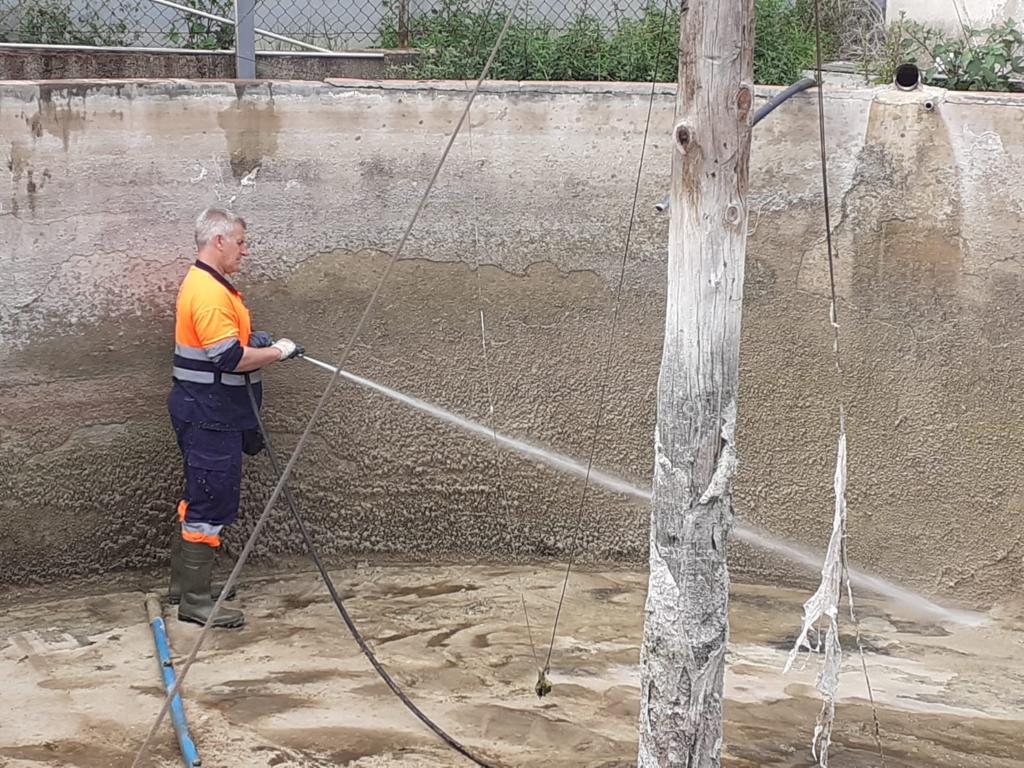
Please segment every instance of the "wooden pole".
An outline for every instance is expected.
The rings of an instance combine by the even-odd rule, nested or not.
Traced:
[[[397,27],[399,48],[404,49],[408,48],[409,32],[409,0],[398,0],[398,20]]]
[[[732,524],[731,478],[736,464],[734,436],[745,253],[753,68],[754,0],[681,0],[678,85],[673,143],[666,321],[658,400],[650,549],[650,572],[641,660],[639,768],[719,766],[722,743],[722,697],[728,633],[728,573],[725,550]]]

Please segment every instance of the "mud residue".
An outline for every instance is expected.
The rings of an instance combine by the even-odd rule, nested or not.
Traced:
[[[248,723],[308,705],[307,699],[296,695],[268,691],[260,688],[245,688],[220,694],[209,695],[203,698],[203,703],[221,710],[232,722]]]
[[[840,200],[840,216],[834,232],[837,288],[845,299],[861,309],[885,314],[893,322],[901,322],[906,315],[927,317],[935,297],[956,294],[963,257],[961,236],[962,208],[957,164],[949,131],[939,112],[928,112],[915,102],[892,104],[875,101],[871,106],[864,143],[858,157],[852,183]],[[827,275],[823,241],[818,241],[801,263],[800,285],[827,294]]]
[[[132,760],[132,753],[126,750],[118,750],[95,743],[84,743],[74,740],[53,740],[37,744],[12,747],[0,747],[0,757],[47,766],[58,766],[73,765],[79,768],[105,768],[109,766],[125,764]]]
[[[20,181],[25,170],[29,168],[31,164],[31,154],[29,149],[23,142],[16,140],[12,140],[7,162],[7,168],[10,172],[15,183]]]
[[[62,104],[54,100],[54,94],[49,91],[41,91],[38,103],[38,112],[27,119],[31,135],[36,138],[40,138],[44,132],[59,138],[66,152],[69,148],[72,134],[84,130],[86,122],[86,114],[83,101],[83,108],[79,110],[72,107],[72,98],[70,94]]]
[[[547,650],[565,567],[440,567],[407,563],[396,568],[365,564],[331,570],[336,585],[354,590],[354,620],[400,686],[454,737],[491,764],[520,768],[623,767],[636,765],[641,642],[647,574],[641,571],[576,569],[550,658],[553,693],[539,701],[535,695],[536,657]],[[250,620],[238,633],[212,634],[188,681],[187,710],[206,764],[220,766],[362,765],[395,768],[455,768],[466,764],[407,712],[350,641],[330,601],[303,611],[286,610],[292,599],[325,590],[317,574],[288,567],[289,575],[251,578],[240,598]],[[865,669],[854,652],[844,658],[831,763],[844,768],[876,768],[881,765],[872,733],[873,716],[864,685],[865,670],[870,678],[888,768],[1020,768],[1019,738],[1024,722],[1020,606],[1008,606],[981,628],[947,624],[939,635],[897,605],[859,598]],[[139,616],[140,591],[53,601],[38,593],[14,588],[9,610],[0,614],[0,672],[5,695],[20,706],[0,721],[0,765],[6,758],[54,767],[126,765],[163,701],[150,630]],[[814,686],[821,659],[811,654],[788,673],[782,672],[808,592],[734,583],[730,608],[730,656],[725,679],[725,768],[805,768],[816,763],[808,752],[820,700]],[[35,663],[24,662],[25,651],[3,639],[39,626],[52,634],[82,631],[93,644],[77,651],[59,643],[36,643]],[[191,648],[200,628],[175,621],[168,610],[167,628],[172,650],[181,655]],[[427,588],[439,584],[463,584],[474,588],[410,600],[387,597],[403,587]],[[176,757],[170,735],[155,744],[157,757],[170,765]],[[450,637],[441,644],[430,642],[444,631]]]
[[[233,176],[237,179],[243,178],[263,162],[265,158],[273,156],[277,150],[281,120],[272,101],[262,104],[244,100],[238,100],[230,107],[219,112],[217,116],[218,123],[225,134]]]
[[[331,765],[348,765],[353,762],[367,757],[412,749],[430,743],[427,737],[379,727],[370,728],[325,726],[316,728],[292,729],[277,729],[268,732],[277,743],[299,751],[307,757],[322,755],[328,759]]]

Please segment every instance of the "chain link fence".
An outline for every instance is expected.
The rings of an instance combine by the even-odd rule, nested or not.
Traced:
[[[254,0],[255,28],[284,37],[285,41],[256,32],[256,51],[302,50],[287,39],[333,51],[374,48],[418,50],[420,54],[390,65],[384,76],[429,79],[473,79],[479,74],[502,26],[512,0]],[[491,78],[509,80],[672,81],[676,78],[679,0],[520,0],[512,24],[490,72]],[[222,50],[234,48],[235,0],[0,0],[0,41],[51,44]],[[893,45],[879,0],[755,0],[757,22],[753,72],[757,83],[788,84],[800,78],[814,62],[815,36],[812,9],[819,6],[827,56],[858,61],[865,74],[878,67],[872,62]]]
[[[223,49],[233,47],[233,28],[230,24],[198,16],[149,0],[0,0],[0,42],[141,47],[175,47],[195,49]],[[417,45],[417,36],[434,33],[438,23],[443,20],[450,26],[482,17],[500,19],[507,11],[506,0],[256,0],[256,27],[333,50]],[[517,15],[524,25],[566,30],[584,16],[605,31],[613,30],[621,20],[641,16],[647,0],[522,0]],[[175,0],[181,5],[233,20],[234,0]],[[288,44],[257,36],[258,50],[287,50]]]

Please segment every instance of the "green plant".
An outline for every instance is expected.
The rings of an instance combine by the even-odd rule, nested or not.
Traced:
[[[672,82],[676,80],[678,69],[678,59],[677,55],[679,28],[679,16],[676,3],[668,12],[662,7],[651,2],[638,19],[626,18],[620,19],[610,41],[612,63],[610,70],[616,80],[631,81],[650,81],[655,78],[660,82]]]
[[[679,18],[674,2],[668,11],[653,1],[634,18],[620,17],[609,24],[594,16],[582,13],[563,26],[520,18],[514,19],[491,70],[491,78],[525,80],[563,80],[672,81],[676,80]],[[504,21],[504,10],[494,9],[488,15],[473,9],[468,0],[443,0],[433,10],[412,14],[408,21],[408,45],[423,52],[417,64],[394,74],[431,79],[471,79],[477,77]],[[757,12],[755,60],[755,80],[762,83],[789,84],[800,77],[802,70],[814,64],[814,32],[807,0],[756,0]],[[381,47],[398,47],[397,8],[388,3],[380,37]],[[826,51],[830,50],[831,37],[825,37]]]
[[[944,38],[932,43],[924,42],[918,43],[927,53],[931,62],[922,75],[927,83],[940,83],[952,90],[1009,91],[1014,87],[1014,79],[1019,81],[1024,72],[1024,37],[1012,19],[1008,19],[1002,25],[981,29],[967,29],[965,38]]]
[[[755,33],[754,72],[755,82],[765,84],[789,84],[800,78],[803,71],[814,66],[816,47],[813,8],[808,0],[756,0],[755,13]],[[830,54],[832,49],[832,36],[823,30],[822,40],[823,56]]]
[[[1007,20],[1001,24],[982,29],[965,29],[963,36],[950,35],[943,31],[910,21],[902,16],[890,25],[879,49],[870,57],[865,58],[862,66],[868,81],[882,84],[891,82],[896,68],[901,63],[915,63],[921,68],[924,83],[954,90],[1001,91],[1019,90],[1024,76],[1024,35],[1013,20]]]
[[[917,63],[917,55],[914,50],[915,44],[912,34],[919,38],[928,34],[928,30],[918,23],[907,19],[905,12],[901,12],[898,18],[890,23],[876,40],[873,46],[865,45],[861,51],[860,62],[860,69],[868,83],[888,83],[892,81],[897,67],[903,63]]]
[[[217,50],[231,49],[234,45],[235,34],[233,25],[191,14],[183,14],[184,32],[174,29],[168,33],[168,39],[173,43],[186,49]],[[231,19],[234,14],[234,5],[232,0],[199,0],[188,4],[193,8]]]
[[[45,44],[63,44],[101,46],[129,46],[133,40],[124,21],[111,22],[103,19],[94,11],[76,12],[68,0],[31,0],[20,6],[17,39],[21,42]]]

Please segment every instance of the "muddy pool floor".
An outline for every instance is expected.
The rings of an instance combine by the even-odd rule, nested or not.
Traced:
[[[553,693],[540,701],[535,695],[536,670],[520,598],[525,595],[537,651],[543,659],[564,570],[560,567],[365,565],[331,572],[372,647],[409,695],[446,730],[496,766],[634,766],[639,687],[638,662],[647,574],[623,569],[573,573],[552,659]],[[244,629],[213,632],[185,684],[185,708],[205,768],[317,766],[470,766],[407,712],[359,654],[315,573],[243,575],[238,602],[249,619]],[[141,591],[96,594],[60,595],[38,589],[10,590],[0,599],[0,766],[18,768],[45,766],[128,767],[160,707],[163,693]],[[1024,610],[1005,607],[990,612],[981,627],[945,625],[864,595],[858,603],[887,766],[1024,768]],[[782,670],[808,591],[735,584],[731,606],[732,637],[727,677],[726,740],[723,764],[735,768],[813,765],[808,744],[819,704],[813,687],[818,658],[784,676]],[[840,768],[879,766],[863,675],[852,635],[844,637],[845,656],[831,766]],[[178,669],[200,628],[177,622],[169,606],[164,612]],[[147,766],[181,766],[170,724],[164,724]]]

